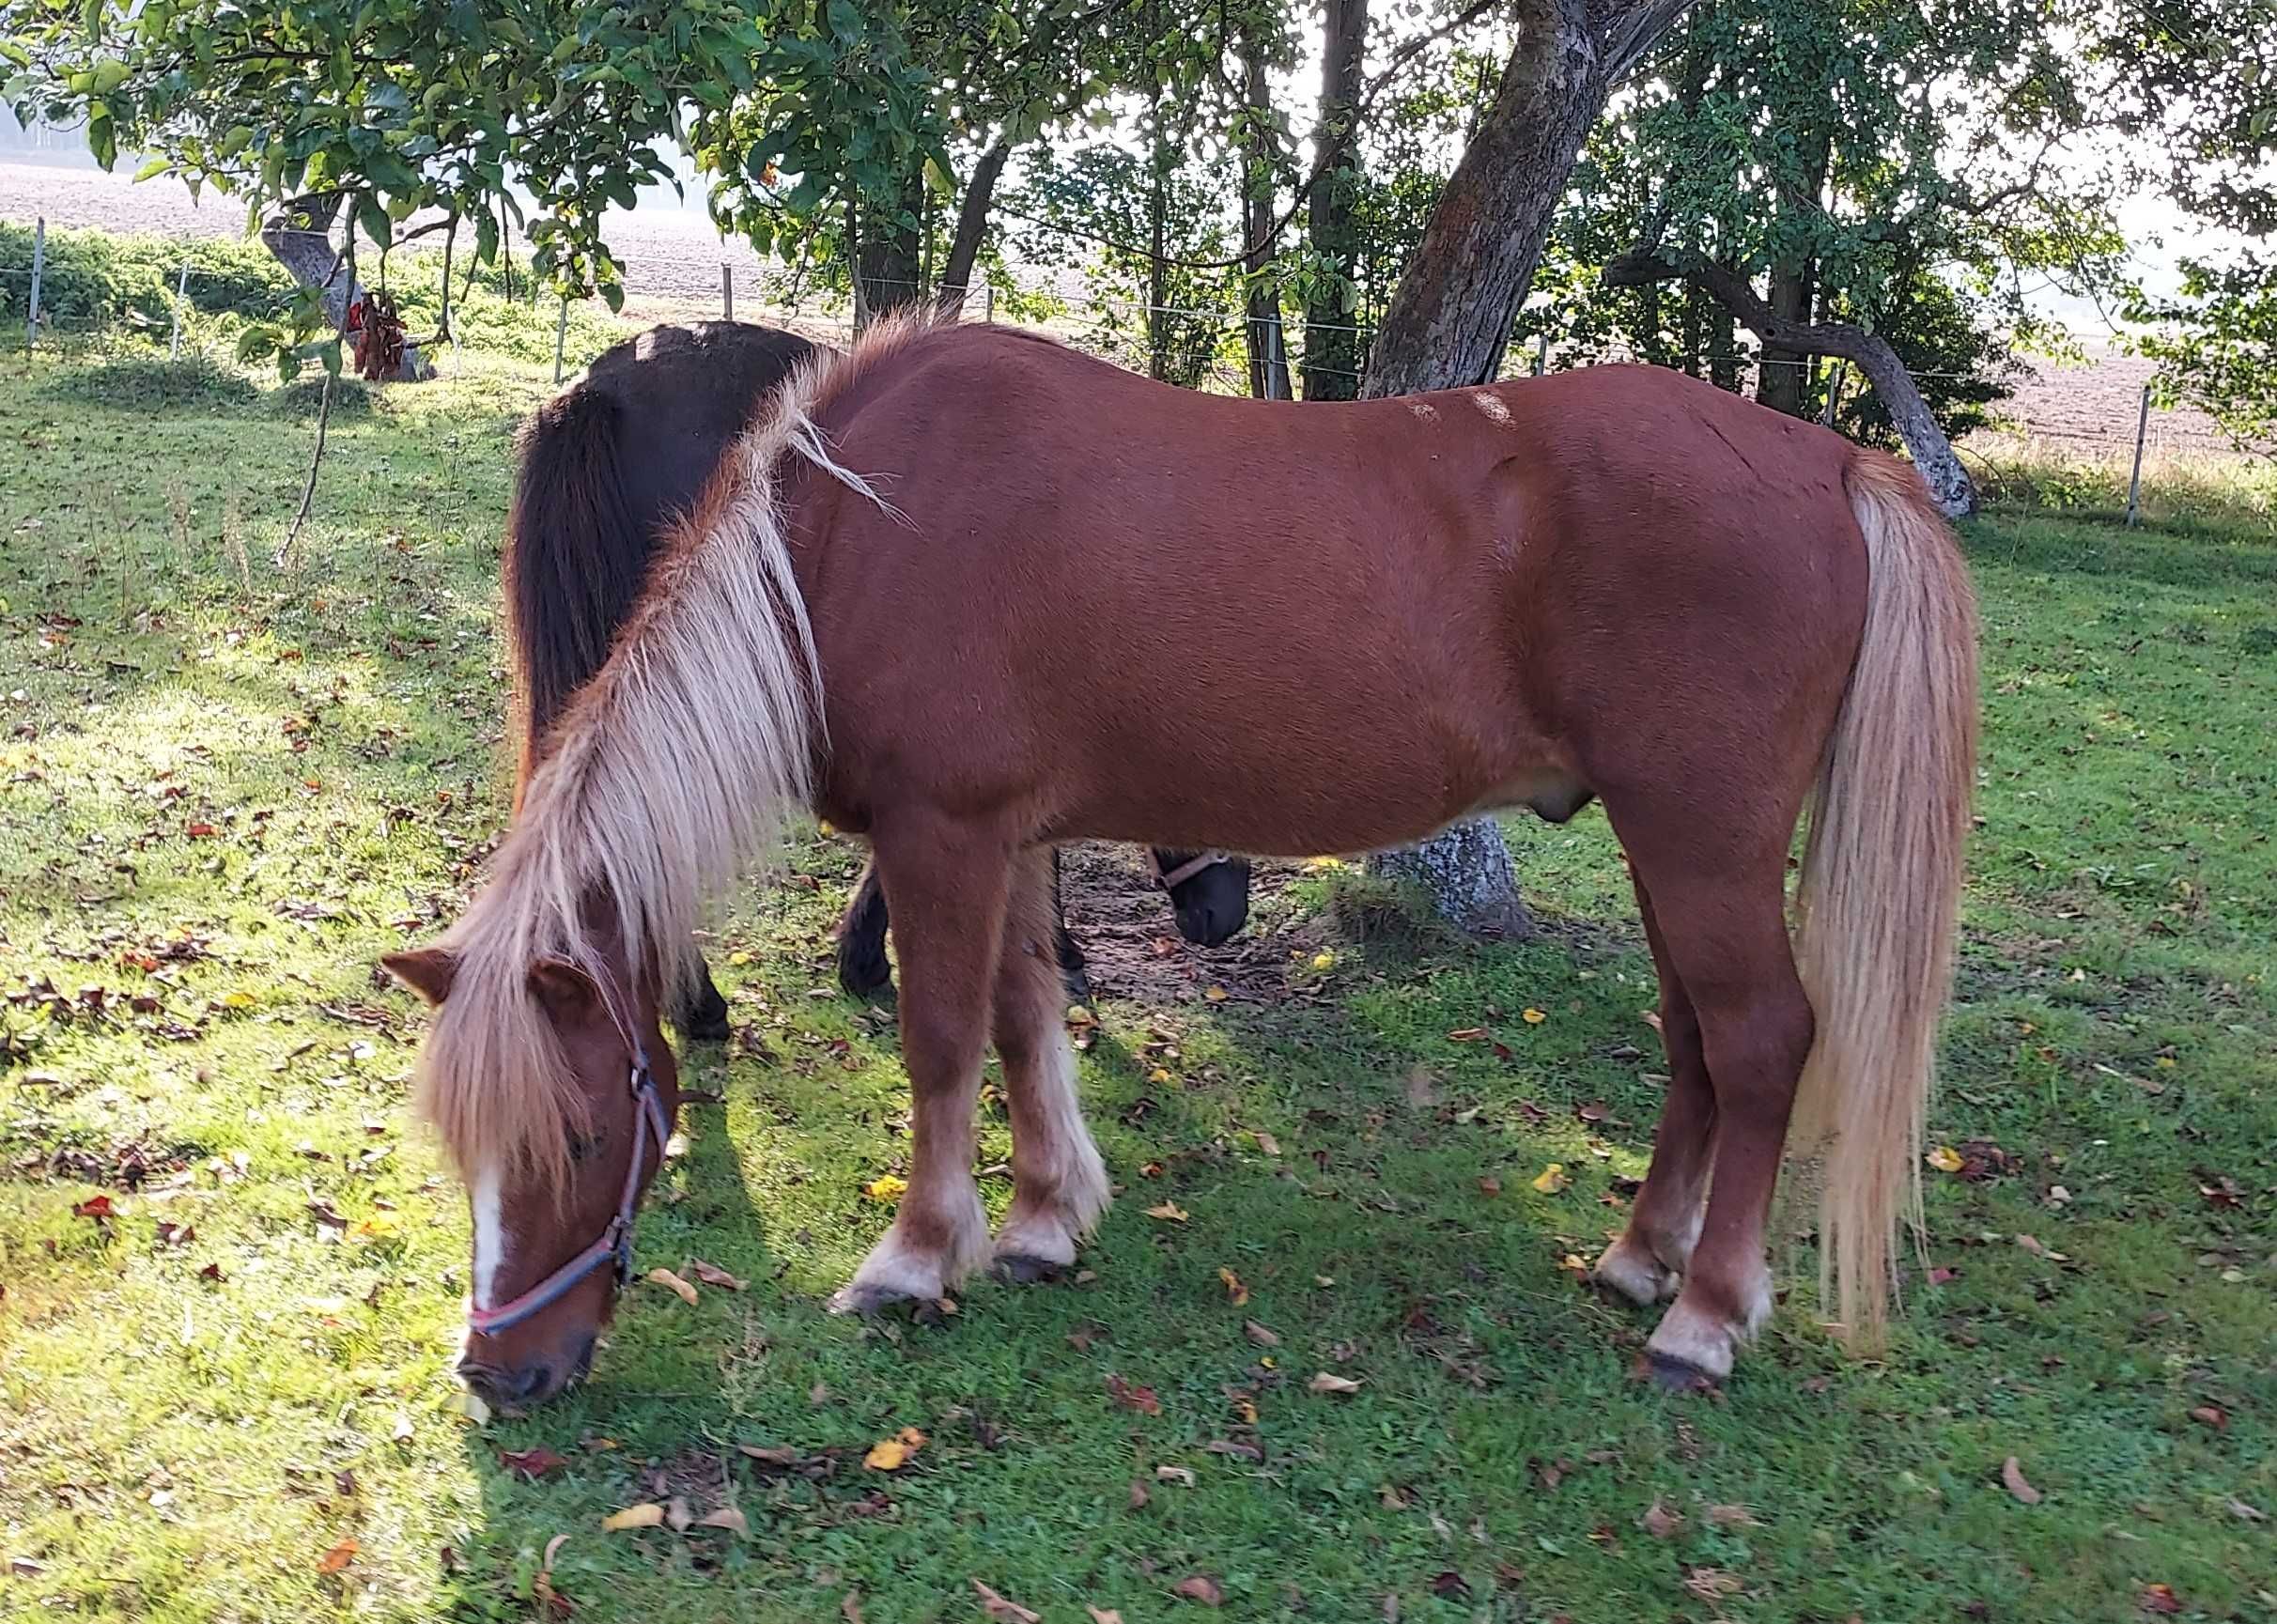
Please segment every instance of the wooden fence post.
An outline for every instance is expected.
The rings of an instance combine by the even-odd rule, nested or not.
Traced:
[[[35,233],[26,330],[26,345],[27,352],[35,346],[39,333],[40,294],[44,261],[45,224],[43,215],[36,220]]]
[[[180,268],[176,300],[174,303],[169,349],[169,362],[178,361],[180,345],[182,307],[186,301],[187,279],[189,272],[189,263],[186,255]]]
[[[2138,427],[2131,468],[2125,524],[2128,529],[2136,527],[2139,518],[2139,493],[2152,387],[2147,383],[2143,386],[2138,419]]]
[[[565,293],[562,296],[557,325],[557,336],[553,370],[553,384],[558,387],[563,379],[567,314],[567,301]]]
[[[731,322],[735,319],[733,271],[729,263],[723,261],[720,265],[720,274],[722,303],[722,320]]]
[[[1831,374],[1820,422],[1823,426],[1833,427],[1845,378],[1846,363],[1837,359]]]

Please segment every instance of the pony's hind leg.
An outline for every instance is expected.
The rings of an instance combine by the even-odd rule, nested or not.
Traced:
[[[865,865],[854,893],[837,927],[836,971],[842,988],[853,998],[865,998],[891,986],[891,971],[885,950],[890,918],[874,855]]]
[[[1009,845],[996,831],[944,820],[910,818],[877,828],[876,863],[892,898],[892,922],[901,972],[899,1010],[902,1049],[912,1095],[909,1180],[892,1224],[832,1303],[839,1311],[870,1311],[896,1299],[937,1299],[988,1259],[987,1220],[974,1181],[975,1113],[990,1007],[990,992],[1007,912]]]
[[[1016,858],[1004,937],[993,992],[993,1036],[1003,1072],[1013,1134],[1014,1199],[994,1245],[998,1269],[1018,1281],[1047,1277],[1073,1263],[1080,1242],[1111,1199],[1107,1174],[1082,1117],[1077,1090],[1075,1058],[1062,1017],[1064,967],[1052,951],[1056,933],[1064,934],[1058,913],[1057,854],[1035,848]]]
[[[1655,917],[1667,959],[1696,1018],[1699,1047],[1713,1099],[1708,1204],[1675,1301],[1649,1340],[1647,1353],[1656,1378],[1672,1386],[1721,1381],[1732,1369],[1737,1351],[1765,1324],[1774,1306],[1764,1231],[1797,1085],[1814,1036],[1814,1015],[1796,971],[1784,917],[1785,839],[1755,838],[1737,849],[1721,840],[1678,834],[1683,824],[1657,820],[1651,839],[1622,831]],[[1690,1196],[1681,1178],[1671,1183],[1665,1222],[1679,1232]]]
[[[1632,873],[1640,912],[1659,979],[1661,1031],[1670,1075],[1648,1176],[1634,1203],[1626,1228],[1595,1265],[1594,1277],[1600,1284],[1642,1306],[1675,1296],[1700,1233],[1716,1118],[1714,1095],[1706,1066],[1697,1015],[1670,956],[1647,889]]]

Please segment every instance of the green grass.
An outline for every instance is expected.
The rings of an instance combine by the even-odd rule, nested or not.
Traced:
[[[1581,1290],[1565,1261],[1594,1255],[1647,1157],[1657,1097],[1650,972],[1603,817],[1511,829],[1522,872],[1554,930],[1541,944],[1474,954],[1385,931],[1339,935],[1350,883],[1315,874],[1266,901],[1257,928],[1287,934],[1289,996],[1143,1010],[1108,1000],[1083,1085],[1122,1198],[1074,1285],[1021,1290],[977,1282],[944,1323],[860,1325],[819,1309],[888,1217],[861,1186],[900,1165],[904,1100],[891,1018],[828,995],[822,933],[860,860],[843,843],[799,846],[795,884],[744,899],[713,952],[750,1042],[691,1054],[688,1146],[642,1221],[642,1267],[710,1260],[751,1289],[631,1292],[589,1387],[536,1415],[472,1425],[446,1376],[469,1252],[462,1199],[405,1105],[419,1012],[372,964],[454,916],[503,810],[494,583],[513,420],[540,392],[535,369],[472,361],[460,380],[373,393],[335,418],[316,516],[294,570],[269,563],[298,493],[311,425],[307,394],[15,366],[0,388],[0,1616],[184,1619],[526,1619],[543,1551],[580,1619],[835,1620],[849,1591],[869,1621],[980,1618],[974,1577],[1054,1621],[1201,1613],[1171,1587],[1204,1573],[1243,1617],[1460,1619],[2131,1619],[2155,1584],[2195,1618],[2269,1617],[2276,1506],[2277,998],[2270,982],[2277,921],[2277,549],[2251,537],[2122,532],[2052,516],[1988,521],[1969,536],[1985,604],[1988,729],[1962,972],[1933,1136],[1999,1170],[1979,1182],[1930,1174],[1928,1261],[1886,1360],[1847,1359],[1816,1327],[1800,1286],[1721,1398],[1669,1399],[1628,1376],[1650,1321]],[[697,1514],[732,1500],[749,1533],[600,1532],[605,1512],[677,1493]],[[932,1440],[901,1473],[864,1471],[862,1450],[910,1425]],[[498,1456],[542,1446],[567,1464],[525,1483]],[[737,1456],[736,1444],[795,1447],[810,1464],[786,1475]],[[1154,1390],[1159,1415],[1114,1404],[1109,1376]],[[1998,1480],[2010,1455],[2044,1498],[2021,1505]],[[1323,1369],[1364,1382],[1349,1399],[1306,1391]],[[1683,1524],[1660,1538],[1640,1522],[1657,1498]],[[1562,1194],[1531,1188],[1548,1161],[1572,1173]],[[992,1105],[983,1159],[1007,1147]]]

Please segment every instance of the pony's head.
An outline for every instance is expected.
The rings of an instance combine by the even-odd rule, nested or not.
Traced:
[[[584,1375],[630,1266],[632,1213],[663,1157],[678,1104],[676,1065],[658,1028],[658,994],[603,944],[588,944],[581,965],[560,957],[484,953],[446,943],[388,956],[385,967],[434,1006],[436,1014],[422,1054],[422,1106],[440,1130],[468,1188],[474,1232],[467,1338],[457,1370],[471,1388],[493,1404],[529,1405],[550,1398]]]
[[[1247,920],[1251,865],[1246,858],[1216,852],[1191,853],[1164,850],[1154,854],[1158,875],[1170,902],[1179,931],[1186,940],[1207,947],[1218,946],[1241,929]]]

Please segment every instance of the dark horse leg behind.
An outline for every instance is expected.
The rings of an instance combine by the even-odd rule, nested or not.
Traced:
[[[565,704],[604,663],[617,629],[639,595],[651,555],[673,518],[694,506],[730,443],[748,426],[755,410],[816,348],[795,334],[749,324],[710,322],[656,329],[602,354],[581,383],[541,407],[525,429],[505,554],[506,595],[522,712],[517,801]],[[1239,928],[1247,912],[1247,865],[1236,860],[1208,868],[1170,891],[1180,930],[1190,940],[1215,944]],[[888,984],[885,902],[871,868],[840,928],[839,978],[858,997]],[[689,1038],[720,1039],[728,1033],[726,1002],[692,948],[683,1006],[671,1013],[675,1026]],[[1056,868],[1054,895],[1060,959],[1072,998],[1088,1001],[1082,958],[1057,910]]]

